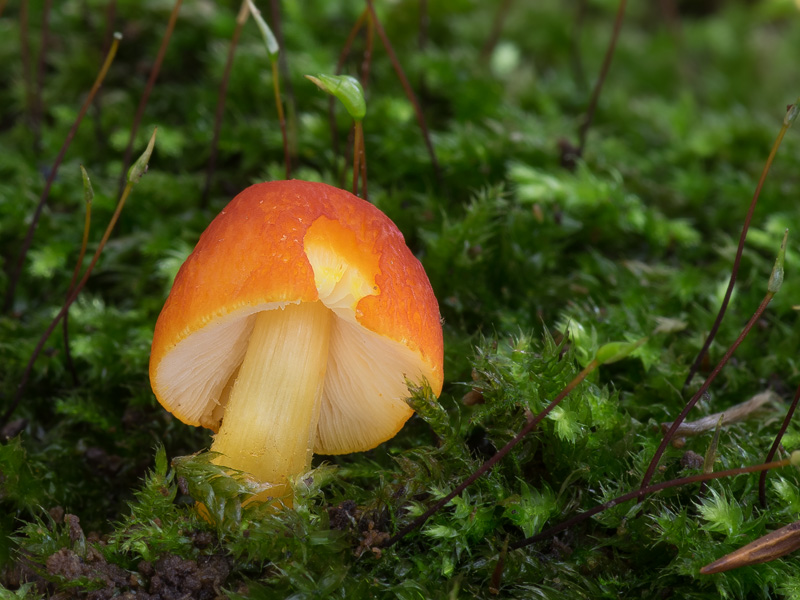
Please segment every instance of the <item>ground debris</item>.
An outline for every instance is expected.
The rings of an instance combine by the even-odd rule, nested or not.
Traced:
[[[141,561],[137,566],[137,572],[129,571],[107,561],[100,551],[90,545],[84,558],[71,549],[63,548],[49,557],[45,565],[49,583],[31,572],[20,572],[15,588],[25,580],[35,582],[39,591],[56,600],[104,600],[115,598],[130,600],[214,600],[225,597],[221,590],[232,570],[228,559],[220,555],[202,556],[196,560],[184,559],[175,555],[167,555],[152,563]],[[52,579],[60,579],[61,583],[54,583]]]
[[[199,600],[210,600],[223,597],[221,587],[230,573],[231,568],[227,559],[221,556],[202,556],[197,561],[184,559],[174,555],[168,555],[158,560],[153,566],[154,574],[151,578],[149,584],[150,600],[176,600],[184,598],[191,598]]]
[[[45,563],[48,575],[59,577],[66,581],[78,584],[75,588],[63,590],[52,597],[61,599],[76,598],[87,598],[91,600],[103,600],[115,596],[120,589],[131,589],[131,574],[118,566],[107,562],[97,551],[91,551],[85,559],[72,550],[63,548],[50,556]]]

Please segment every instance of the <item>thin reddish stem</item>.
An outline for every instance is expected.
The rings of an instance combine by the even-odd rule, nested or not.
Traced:
[[[608,45],[599,76],[594,88],[586,114],[584,121],[579,130],[579,143],[576,156],[581,157],[584,151],[589,130],[592,124],[602,88],[609,72],[618,39],[620,34],[626,8],[627,0],[620,0],[616,15],[611,38]]]
[[[762,172],[746,215],[742,229],[727,289],[715,321],[701,349],[691,367],[683,386],[684,390],[688,386],[699,369],[703,359],[708,351],[718,331],[728,306],[737,277],[746,238],[759,197],[769,171],[789,125],[785,121],[773,145]]]
[[[663,453],[676,432],[688,414],[707,390],[739,346],[744,340],[753,326],[761,316],[774,296],[773,292],[768,292],[756,311],[737,338],[700,388],[686,405],[678,417],[664,435],[659,447],[650,463],[640,486],[642,490],[648,486]]]
[[[75,121],[69,131],[52,167],[30,224],[12,275],[10,279],[4,305],[5,311],[12,310],[17,285],[28,252],[43,209],[47,201],[51,187],[58,171],[60,165],[78,129],[85,114],[92,102],[103,81],[116,54],[121,36],[120,34],[113,42],[97,77],[78,114]]]
[[[206,172],[206,179],[201,201],[201,207],[207,207],[211,183],[215,172],[219,140],[225,108],[228,87],[236,50],[243,27],[247,20],[249,13],[247,0],[243,0],[236,20],[236,24],[228,51],[222,79],[219,90],[215,115],[214,127],[209,159]]]
[[[119,193],[121,194],[125,183],[134,143],[137,132],[151,93],[153,89],[160,72],[169,42],[177,20],[182,2],[182,0],[176,0],[170,15],[167,27],[155,60],[136,111],[129,138],[123,157],[122,168],[119,183]]]
[[[430,157],[437,181],[441,183],[441,175],[438,162],[421,106],[403,70],[385,31],[377,15],[372,0],[366,0],[376,31],[382,42],[400,82],[408,99],[414,108],[417,121],[422,133],[424,141]]]
[[[779,431],[765,460],[768,463],[772,461],[780,445],[782,438],[786,431],[800,400],[800,387],[799,385]],[[759,500],[762,507],[766,508],[767,504],[766,497],[766,478],[767,472],[763,471],[759,479]]]
[[[351,48],[356,36],[366,21],[368,14],[368,9],[365,8],[351,29],[340,52],[335,71],[335,75],[339,75],[350,52]],[[328,101],[329,125],[331,132],[331,139],[334,156],[341,156],[338,130],[336,126],[335,111],[335,104],[336,100],[333,96],[329,96]],[[344,175],[342,175],[342,183],[344,180]]]

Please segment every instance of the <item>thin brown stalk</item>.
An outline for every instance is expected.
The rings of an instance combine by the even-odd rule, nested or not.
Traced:
[[[745,218],[740,237],[727,289],[716,318],[710,331],[703,345],[691,367],[682,388],[686,389],[696,374],[718,331],[730,300],[737,277],[745,242],[751,221],[763,186],[783,138],[791,123],[784,118],[784,122],[773,145],[763,169]]]
[[[247,0],[243,0],[236,20],[236,24],[228,51],[222,79],[219,90],[215,115],[214,127],[209,159],[206,172],[206,178],[201,200],[201,208],[207,208],[211,183],[215,172],[219,139],[226,101],[228,87],[237,46],[244,26],[249,16]]]
[[[365,22],[369,13],[366,7],[351,29],[340,52],[335,71],[335,75],[340,75],[344,65],[356,36]],[[331,135],[332,148],[335,156],[341,156],[339,136],[335,118],[335,104],[336,100],[333,96],[329,96],[328,102],[329,124]]]
[[[291,163],[290,158],[286,124],[280,90],[280,77],[277,59],[271,60],[272,68],[273,84],[276,106],[282,138],[284,153],[286,176],[287,180],[291,178]]]
[[[368,201],[367,178],[367,172],[363,126],[361,121],[354,121],[353,134],[353,191],[354,195],[358,195],[358,181],[360,176],[362,184],[362,198]]]
[[[800,399],[800,387],[799,385],[779,431],[767,456],[764,462],[771,462],[776,454],[781,442],[782,438],[785,433],[794,414]],[[763,471],[759,479],[759,500],[762,508],[766,508],[767,504],[766,497],[766,471]]]
[[[27,254],[31,245],[36,228],[58,170],[67,150],[71,143],[85,114],[92,102],[103,81],[116,54],[122,35],[117,33],[98,75],[83,104],[61,148],[51,169],[28,230],[10,280],[4,304],[4,311],[10,311],[13,306],[16,289]]]
[[[122,168],[119,183],[119,194],[123,190],[137,132],[151,93],[159,74],[178,16],[182,0],[176,0],[171,12],[167,27],[155,60],[136,111],[129,138],[123,157]]]
[[[34,138],[35,151],[38,155],[41,150],[41,124],[43,112],[43,102],[42,98],[44,86],[44,77],[49,37],[49,25],[52,0],[45,0],[42,11],[42,19],[40,49],[37,63],[36,80],[34,91],[34,99],[32,117],[31,121]]]
[[[96,264],[101,253],[104,248],[119,217],[132,188],[133,184],[129,181],[121,195],[114,213],[94,254],[83,276],[75,286],[62,307],[39,340],[27,364],[17,388],[13,401],[0,420],[0,427],[4,426],[9,420],[19,405],[33,367],[45,344],[60,321],[66,314],[84,287]]]
[[[583,512],[559,524],[539,533],[512,544],[509,549],[515,550],[534,543],[551,538],[558,533],[567,529],[599,513],[618,505],[662,490],[694,483],[751,473],[789,466],[791,462],[790,458],[779,461],[755,465],[710,473],[704,473],[659,483],[632,491]]]
[[[599,76],[594,88],[586,114],[585,118],[579,130],[579,144],[577,150],[577,156],[581,157],[584,151],[589,130],[592,124],[602,88],[610,68],[614,53],[621,29],[627,3],[627,0],[620,0],[616,15],[611,38],[608,45]]]
[[[658,449],[650,463],[639,488],[643,490],[649,485],[661,457],[680,426],[685,420],[687,415],[705,393],[739,346],[744,340],[753,326],[761,316],[774,296],[774,292],[769,291],[766,295],[756,311],[737,338],[700,388],[686,405],[678,417],[664,435]]]
[[[376,31],[382,42],[400,82],[408,99],[414,108],[416,117],[423,136],[424,141],[429,154],[437,181],[441,183],[441,175],[439,166],[429,132],[421,106],[403,70],[385,31],[378,17],[372,0],[366,0]]]
[[[600,365],[596,360],[592,360],[586,367],[573,378],[548,406],[528,422],[509,442],[459,485],[448,494],[428,508],[424,513],[402,528],[384,544],[384,547],[392,546],[406,535],[421,526],[433,515],[480,477],[491,469],[505,456],[529,433],[534,430],[543,419],[576,387],[592,372]]]

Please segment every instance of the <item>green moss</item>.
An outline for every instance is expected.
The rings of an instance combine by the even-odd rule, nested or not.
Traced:
[[[698,568],[800,515],[799,474],[788,468],[767,477],[767,509],[760,509],[755,475],[672,490],[615,507],[536,545],[506,552],[507,546],[637,487],[660,440],[660,423],[672,421],[762,300],[784,228],[790,229],[782,290],[689,419],[725,409],[769,387],[787,401],[798,382],[798,243],[797,130],[786,134],[754,215],[731,305],[699,376],[684,390],[683,383],[725,292],[744,216],[787,104],[799,95],[792,70],[800,35],[794,4],[785,2],[682,5],[673,20],[654,3],[631,3],[583,158],[572,171],[561,166],[561,148],[574,143],[611,30],[616,1],[587,2],[581,17],[561,2],[511,3],[496,46],[486,45],[500,4],[462,0],[448,3],[377,3],[377,11],[424,109],[441,169],[434,171],[413,111],[376,36],[364,124],[370,199],[396,222],[432,280],[444,322],[446,383],[438,401],[424,385],[408,390],[416,414],[394,439],[365,454],[315,458],[313,469],[295,482],[293,508],[278,512],[244,502],[259,486],[210,462],[210,434],[185,426],[160,409],[146,377],[152,329],[175,274],[208,223],[240,189],[258,180],[284,177],[283,148],[272,96],[270,63],[255,23],[245,25],[232,71],[214,178],[202,201],[218,92],[239,2],[184,3],[134,146],[140,152],[156,124],[160,127],[154,155],[69,319],[72,376],[60,327],[45,343],[0,449],[0,597],[113,595],[167,585],[175,596],[223,593],[232,598],[491,598],[590,598],[623,597],[752,598],[800,595],[795,557],[705,578]],[[163,35],[171,2],[118,2],[115,26],[124,33],[117,60],[64,158],[22,272],[12,312],[0,314],[0,413],[10,406],[36,343],[63,301],[79,250],[84,211],[81,163],[91,173],[95,194],[89,252],[95,248],[113,211],[131,123]],[[18,3],[7,3],[0,22],[0,161],[0,292],[5,292],[48,171],[99,68],[106,31],[106,3],[65,0],[52,5],[39,128],[31,123]],[[354,4],[316,0],[305,4],[283,3],[282,50],[289,68],[282,81],[293,146],[294,176],[349,187],[348,117],[339,108],[333,121],[340,148],[331,143],[327,101],[302,74],[333,72],[348,30],[362,9]],[[594,358],[646,338],[626,359],[600,366],[500,463],[412,533],[388,549],[381,543],[473,472],[557,395]],[[780,405],[720,431],[716,470],[763,462],[778,425]],[[667,449],[654,481],[697,473],[686,452],[706,455],[712,432]],[[43,2],[28,3],[31,70],[39,54]],[[366,38],[358,36],[343,73],[359,75]],[[791,425],[783,447],[796,449],[800,435]],[[422,33],[418,10],[425,4],[430,15]]]

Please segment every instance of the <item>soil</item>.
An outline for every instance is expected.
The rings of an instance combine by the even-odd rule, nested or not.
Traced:
[[[101,551],[103,542],[90,534],[89,538],[99,545],[87,544],[77,516],[67,514],[62,518],[69,526],[69,535],[73,548],[63,548],[47,558],[44,573],[38,573],[24,566],[21,560],[16,570],[4,579],[13,589],[25,582],[34,582],[39,592],[57,600],[85,599],[90,600],[106,600],[114,597],[129,600],[212,600],[225,597],[221,587],[226,584],[231,571],[230,559],[220,555],[199,556],[195,561],[168,554],[153,563],[142,561],[137,565],[136,571],[130,571],[107,561]],[[199,532],[195,537],[195,546],[200,549],[213,545],[214,536],[205,532]],[[60,580],[59,592],[55,594],[52,580]]]

